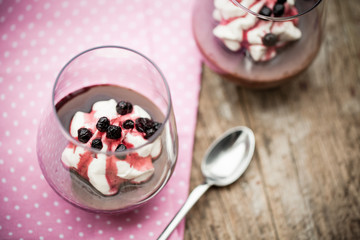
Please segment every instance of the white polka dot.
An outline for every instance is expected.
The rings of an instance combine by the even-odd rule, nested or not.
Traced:
[[[67,214],[71,213],[70,212],[70,210],[66,209],[65,212]]]
[[[83,232],[79,232],[79,236],[82,237],[84,236]]]
[[[79,221],[77,222],[81,221],[81,218],[80,217],[76,217],[76,221]]]
[[[16,25],[14,24],[13,23],[10,27],[10,30],[13,31],[16,29]]]
[[[142,225],[141,224],[137,224],[138,229],[139,228],[142,228]]]
[[[21,228],[22,226],[21,222],[20,224],[19,222],[17,225],[18,228]]]
[[[15,171],[15,170],[12,166],[10,169],[11,174],[12,173],[16,172]]]
[[[44,5],[44,9],[46,9],[46,10],[50,8],[50,3],[45,3]]]
[[[19,210],[21,208],[17,205],[15,205],[14,208],[15,210]]]
[[[6,183],[6,179],[4,178],[1,179],[2,183]]]
[[[101,230],[99,230],[98,233],[101,234],[104,232]]]
[[[12,189],[15,193],[17,191],[17,187],[15,186],[13,186]]]
[[[35,203],[34,206],[35,208],[39,208],[39,204],[37,203]]]
[[[154,236],[154,233],[153,232],[149,232],[149,236],[152,237]]]
[[[57,223],[61,223],[61,219],[57,219],[56,221]]]
[[[29,196],[25,195],[22,197],[26,200],[29,198],[27,197]]]
[[[9,216],[8,214],[6,217],[7,220],[10,220],[11,218],[10,214]]]
[[[37,13],[36,15],[36,19],[40,20],[42,18],[43,14],[41,13]]]
[[[68,229],[71,230],[72,230],[72,226],[68,226]]]
[[[118,229],[117,227],[118,231],[122,231],[122,227],[118,227]]]
[[[87,227],[90,228],[93,226],[90,224],[88,224]]]
[[[47,216],[50,216],[50,212],[46,211],[48,212],[45,212],[46,217]]]
[[[48,231],[51,232],[54,230],[52,228],[48,228]]]
[[[37,221],[37,225],[40,225],[38,226],[42,225],[42,222],[41,221]]]
[[[111,224],[111,221],[107,220],[109,221],[105,222],[109,225]]]
[[[134,239],[134,235],[130,235],[129,237],[130,239]]]
[[[5,201],[3,202],[8,202],[9,199],[6,197],[5,196],[3,200]]]
[[[56,18],[59,18],[61,14],[61,12],[60,11],[56,11],[54,14],[55,19]]]

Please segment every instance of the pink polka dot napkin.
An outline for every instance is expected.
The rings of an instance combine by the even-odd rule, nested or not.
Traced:
[[[0,0],[0,190],[0,239],[156,239],[185,201],[188,195],[193,143],[200,85],[200,57],[192,37],[191,22],[192,0],[171,1],[165,0],[148,1],[144,0],[81,0],[77,1],[33,0]],[[101,45],[120,45],[138,50],[154,61],[160,68],[169,82],[179,133],[179,158],[174,174],[165,188],[153,199],[145,205],[128,213],[114,216],[89,213],[72,206],[57,195],[46,182],[38,165],[36,154],[36,134],[42,111],[50,103],[52,86],[59,71],[72,57],[84,50]],[[183,239],[184,223],[181,223],[170,239]]]

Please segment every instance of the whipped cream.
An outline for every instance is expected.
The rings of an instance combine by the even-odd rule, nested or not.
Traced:
[[[230,50],[235,52],[241,49],[247,49],[254,61],[268,61],[276,56],[276,49],[280,48],[292,41],[300,39],[302,35],[301,31],[297,27],[297,20],[278,22],[262,20],[240,8],[232,3],[231,0],[214,0],[214,4],[215,8],[213,12],[213,18],[219,22],[217,26],[213,29],[213,33],[217,38],[221,39],[225,46]],[[237,0],[240,4],[254,12],[259,13],[265,6],[272,10],[277,0]],[[284,10],[283,17],[296,15],[298,13],[295,7],[295,0],[288,0],[283,4]],[[263,40],[266,34],[271,34],[276,37],[276,43],[270,44],[264,44]]]
[[[131,120],[135,123],[136,119],[141,118],[151,119],[151,116],[143,109],[140,106],[134,105],[131,112],[124,115],[118,114],[116,110],[117,102],[113,99],[106,101],[99,101],[93,104],[91,113],[78,112],[74,115],[70,125],[70,135],[78,140],[78,129],[85,128],[90,129],[93,135],[85,144],[89,147],[94,139],[101,139],[102,147],[99,154],[94,153],[70,142],[63,152],[61,158],[63,165],[67,168],[75,171],[92,185],[96,189],[104,195],[113,195],[117,193],[121,184],[125,182],[138,183],[145,182],[153,175],[154,171],[152,160],[158,157],[160,154],[162,146],[159,138],[149,144],[143,132],[139,132],[135,126],[131,129],[126,129],[121,126],[126,120]],[[101,117],[106,117],[110,120],[110,124],[121,127],[121,137],[117,139],[108,139],[105,132],[101,132],[97,129],[96,124]],[[108,151],[115,151],[120,144],[127,146],[127,148],[140,148],[128,154],[121,159],[117,158],[116,155],[104,154]]]

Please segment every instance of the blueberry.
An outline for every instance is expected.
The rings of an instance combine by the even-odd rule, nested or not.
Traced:
[[[144,138],[147,139],[151,137],[156,131],[154,128],[149,128],[151,129],[147,129],[145,130],[145,134]]]
[[[98,121],[96,125],[96,128],[101,132],[106,132],[107,128],[110,126],[110,122],[108,118],[106,117],[101,117]]]
[[[97,138],[93,140],[91,144],[91,147],[96,149],[101,150],[103,146],[102,142],[100,138]]]
[[[161,127],[162,123],[156,122],[154,122],[154,127],[152,127],[156,130],[157,130]]]
[[[263,44],[266,46],[271,47],[269,46],[274,46],[276,43],[278,39],[277,36],[272,33],[267,33],[262,39]]]
[[[115,150],[115,152],[122,152],[126,150],[127,149],[125,145],[123,144],[119,144]],[[126,158],[126,155],[122,154],[123,155],[116,155],[117,158],[123,160]]]
[[[271,16],[272,12],[272,11],[269,7],[265,6],[260,10],[259,14],[260,14],[264,16]]]
[[[85,128],[81,128],[79,129],[78,130],[78,140],[83,143],[87,143],[89,141],[93,134],[89,129]]]
[[[119,139],[121,136],[121,131],[122,131],[120,127],[119,126],[111,125],[107,128],[106,135],[106,137],[110,139]]]
[[[275,17],[281,17],[284,13],[285,8],[283,4],[277,3],[276,3],[273,8],[273,13]]]
[[[117,113],[121,115],[125,115],[132,112],[133,108],[132,104],[129,102],[123,101],[121,101],[117,103],[116,108]]]
[[[125,145],[123,144],[119,144],[115,150],[115,152],[121,152],[126,150],[127,149]]]
[[[282,4],[283,4],[288,0],[277,0],[277,3]]]
[[[145,132],[146,129],[149,129],[153,127],[154,126],[154,122],[151,119],[147,118],[137,118],[135,121],[135,128],[140,132]]]
[[[133,129],[134,127],[134,122],[131,120],[129,119],[125,121],[122,125],[123,128],[126,129]]]

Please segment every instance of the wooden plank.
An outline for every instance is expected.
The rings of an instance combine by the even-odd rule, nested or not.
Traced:
[[[334,0],[328,2],[328,10],[324,42],[318,56],[307,71],[298,76],[290,83],[275,89],[260,91],[244,89],[226,81],[204,65],[203,72],[202,85],[191,175],[191,190],[203,181],[200,165],[204,153],[211,142],[225,130],[236,125],[247,125],[254,130],[257,142],[254,158],[248,170],[240,180],[226,188],[212,188],[187,215],[185,239],[360,239],[360,43],[360,1],[348,1]]]

